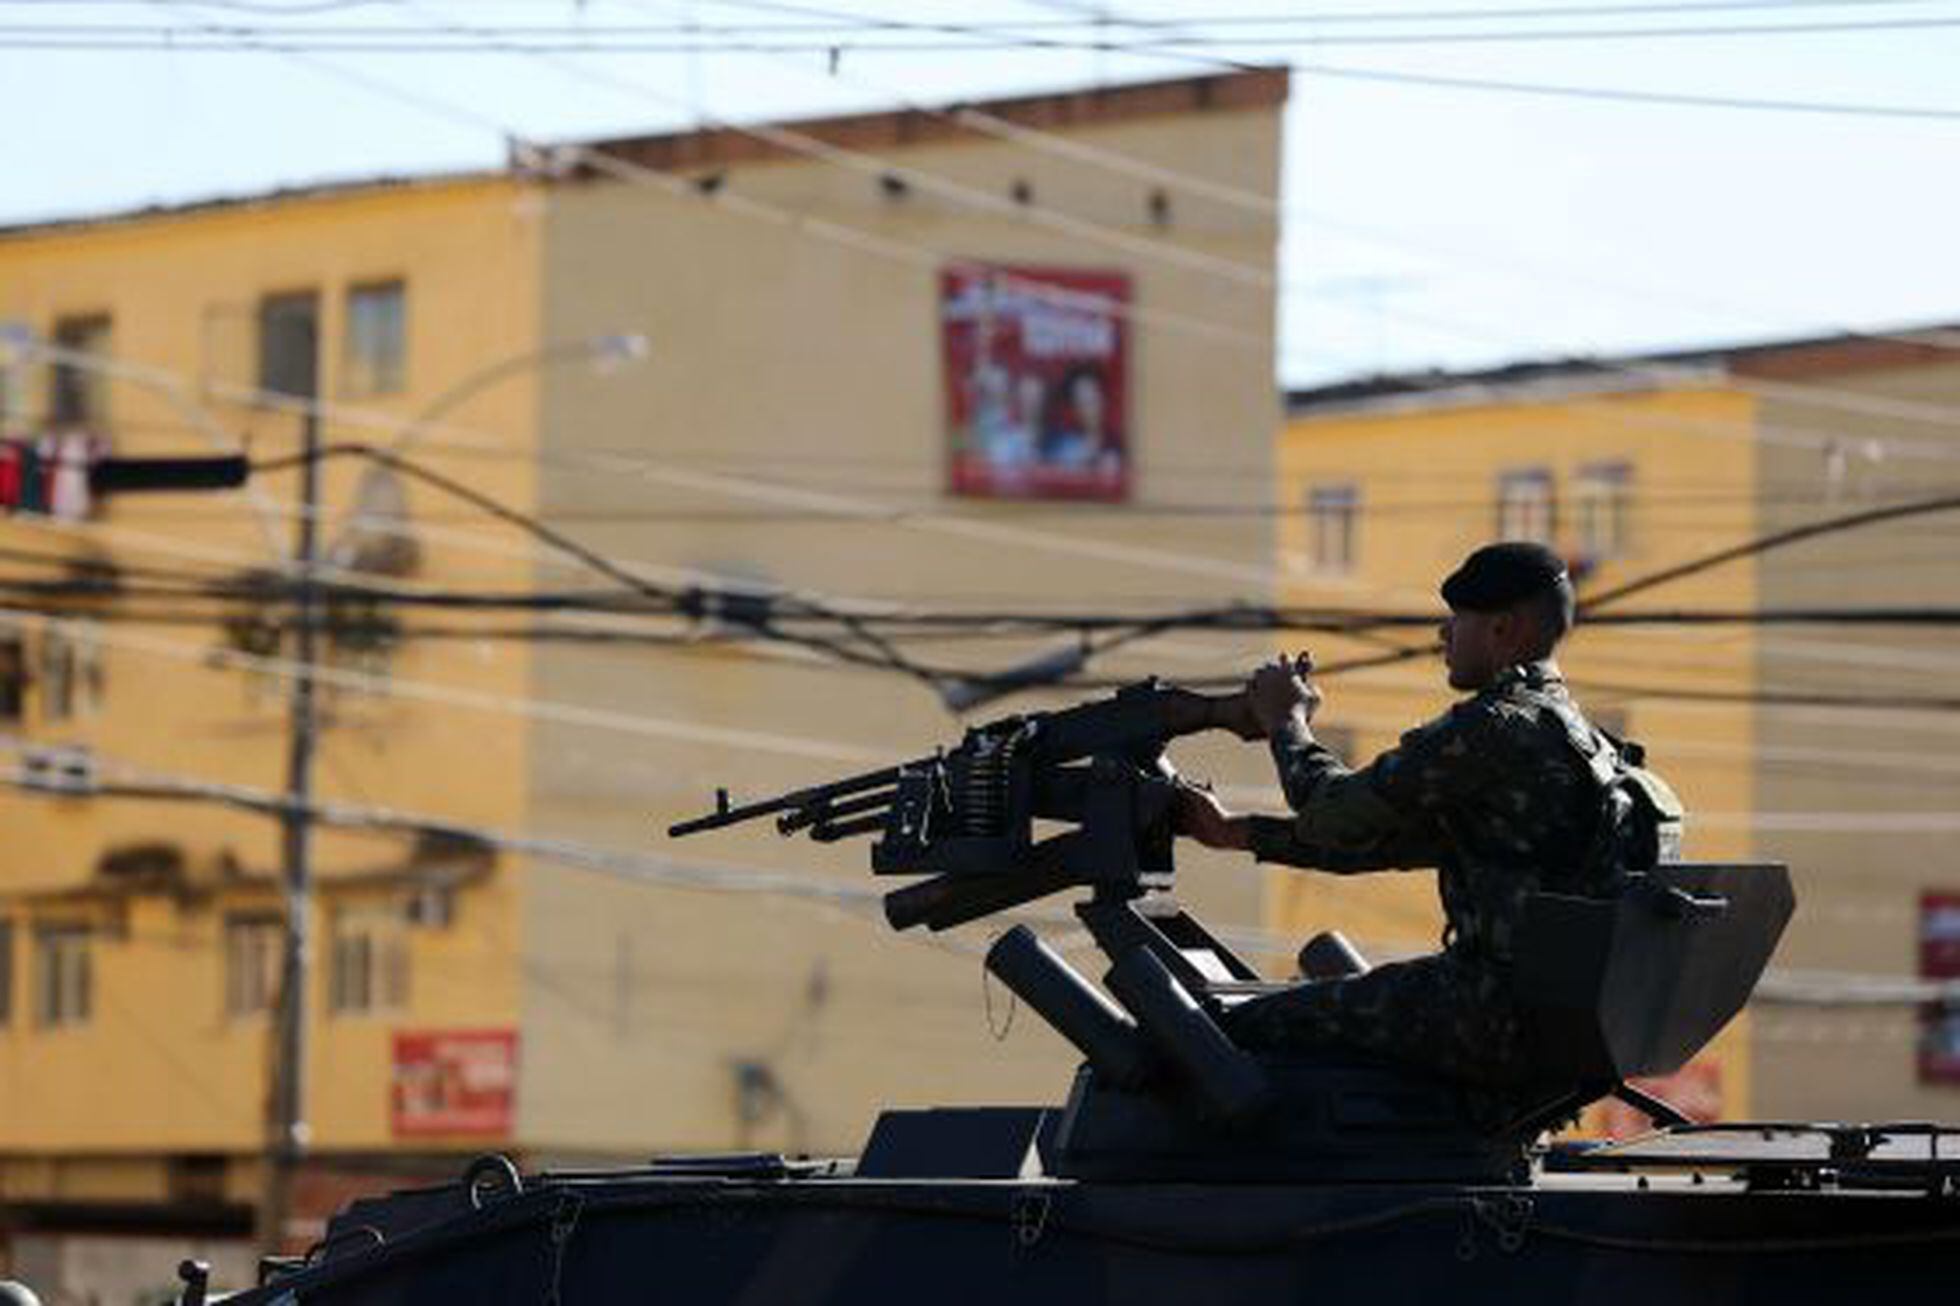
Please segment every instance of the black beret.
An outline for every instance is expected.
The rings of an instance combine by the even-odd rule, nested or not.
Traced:
[[[1461,566],[1442,583],[1441,596],[1453,610],[1485,612],[1502,610],[1542,591],[1562,587],[1569,593],[1571,584],[1566,564],[1557,553],[1540,543],[1509,541],[1484,546],[1471,553]]]

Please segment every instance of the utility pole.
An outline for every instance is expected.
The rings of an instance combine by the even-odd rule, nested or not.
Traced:
[[[267,1108],[264,1166],[265,1181],[257,1217],[257,1240],[262,1252],[276,1253],[283,1247],[290,1213],[293,1178],[309,1144],[306,1093],[308,999],[310,990],[313,909],[311,847],[312,765],[318,726],[314,673],[318,654],[319,598],[317,579],[321,457],[318,407],[310,401],[302,417],[302,458],[296,550],[297,579],[295,672],[290,697],[286,805],[282,823],[284,922],[281,973]]]
[[[266,1109],[263,1163],[264,1180],[256,1217],[256,1240],[262,1252],[275,1253],[283,1247],[291,1207],[292,1181],[311,1144],[306,1095],[308,997],[311,988],[313,903],[311,849],[313,760],[318,730],[316,679],[322,606],[318,581],[321,451],[317,372],[311,371],[285,394],[303,400],[300,499],[295,551],[297,635],[289,715],[287,784],[282,824],[284,923],[281,969]],[[585,359],[602,368],[645,359],[649,347],[644,335],[608,334],[526,350],[473,372],[420,410],[391,448],[400,454],[435,420],[491,384],[525,370]],[[392,475],[386,465],[374,464],[363,475]],[[317,358],[317,342],[308,334],[305,345],[308,357]]]

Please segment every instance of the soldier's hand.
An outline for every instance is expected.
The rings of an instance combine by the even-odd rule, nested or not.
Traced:
[[[1255,670],[1248,683],[1246,691],[1252,714],[1264,731],[1269,734],[1296,718],[1302,726],[1311,721],[1321,702],[1321,695],[1309,679],[1313,666],[1312,654],[1303,652],[1291,658],[1281,656]]]
[[[1177,790],[1174,812],[1174,822],[1177,832],[1188,836],[1207,847],[1221,849],[1244,849],[1247,845],[1247,827],[1244,819],[1233,815],[1209,789],[1181,782]]]

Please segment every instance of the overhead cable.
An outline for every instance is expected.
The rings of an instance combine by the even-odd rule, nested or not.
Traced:
[[[690,862],[602,847],[562,837],[533,835],[386,807],[314,799],[302,806],[314,820],[343,829],[444,837],[653,886],[716,892],[759,893],[846,907],[872,907],[881,903],[885,892],[870,885],[815,873],[791,873],[722,864]],[[1763,996],[1772,1002],[1799,1005],[1895,1006],[1934,1001],[1960,1001],[1960,981],[1926,981],[1903,976],[1838,972],[1772,970],[1765,978]],[[0,783],[19,791],[57,799],[93,798],[205,803],[272,815],[284,814],[297,806],[287,794],[254,787],[140,773],[77,793],[51,789],[43,778],[20,770],[0,775]],[[1230,939],[1281,954],[1291,951],[1292,936],[1280,931],[1236,926]],[[19,741],[0,741],[0,748],[20,752]]]
[[[904,54],[1018,49],[1115,54],[1151,54],[1186,50],[1294,48],[1299,46],[1408,47],[1613,41],[1688,40],[1948,30],[1960,25],[1960,19],[1945,17],[1863,18],[1625,26],[1530,27],[1371,33],[1341,30],[1313,32],[1158,30],[1136,35],[1075,35],[1083,23],[1054,24],[1060,34],[1042,30],[1038,19],[1012,25],[866,20],[856,36],[831,34],[747,35],[737,26],[704,27],[691,36],[686,30],[609,27],[507,27],[515,38],[486,48],[480,38],[502,35],[493,29],[464,30],[478,40],[458,39],[458,33],[409,28],[295,27],[201,23],[186,30],[174,27],[30,25],[0,36],[0,42],[16,48],[226,51],[266,46],[283,50],[324,53],[475,54],[490,48],[527,53],[803,53]],[[912,32],[947,33],[939,36],[903,35]]]

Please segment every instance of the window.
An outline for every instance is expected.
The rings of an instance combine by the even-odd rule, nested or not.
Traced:
[[[1595,562],[1621,556],[1628,552],[1630,542],[1631,468],[1623,463],[1601,463],[1580,468],[1574,488],[1574,509],[1580,550],[1587,560]]]
[[[1501,473],[1497,489],[1497,537],[1502,540],[1533,541],[1546,544],[1552,543],[1556,527],[1556,519],[1552,478],[1549,470],[1529,469]]]
[[[88,365],[91,358],[108,358],[112,321],[107,315],[98,314],[57,319],[53,333],[53,343],[58,349],[87,357],[56,362],[52,368],[48,418],[52,428],[79,427],[101,428],[107,421],[108,376],[100,368]]]
[[[101,703],[103,684],[101,654],[94,623],[83,621],[51,621],[44,627],[39,640],[40,657],[38,670],[42,720],[57,721],[93,715]]]
[[[330,959],[329,994],[330,1009],[338,1014],[359,1014],[398,1009],[406,1004],[408,973],[407,945],[403,912],[396,905],[349,907],[335,913]]]
[[[1353,485],[1328,485],[1311,487],[1308,496],[1309,541],[1313,567],[1321,571],[1344,572],[1352,570],[1356,556],[1359,492]]]
[[[27,658],[25,644],[21,635],[16,632],[0,632],[0,722],[18,723],[23,719],[27,680]]]
[[[447,884],[434,884],[416,888],[407,899],[404,910],[404,918],[412,927],[428,929],[447,929],[454,925],[456,911],[455,886]]]
[[[8,1024],[12,1018],[13,978],[13,926],[10,920],[0,918],[0,1027]]]
[[[352,286],[347,293],[344,362],[344,391],[353,397],[395,393],[405,389],[405,288],[401,281]]]
[[[318,395],[318,296],[311,291],[268,296],[260,301],[257,388],[274,394],[309,399]]]
[[[227,918],[225,932],[225,1008],[227,1015],[236,1018],[257,1016],[272,1010],[278,998],[283,956],[283,931],[280,917],[262,914],[241,914]]]
[[[92,1004],[92,964],[90,932],[86,926],[69,925],[39,927],[36,936],[36,1012],[39,1025],[52,1028],[81,1024],[89,1020]]]

